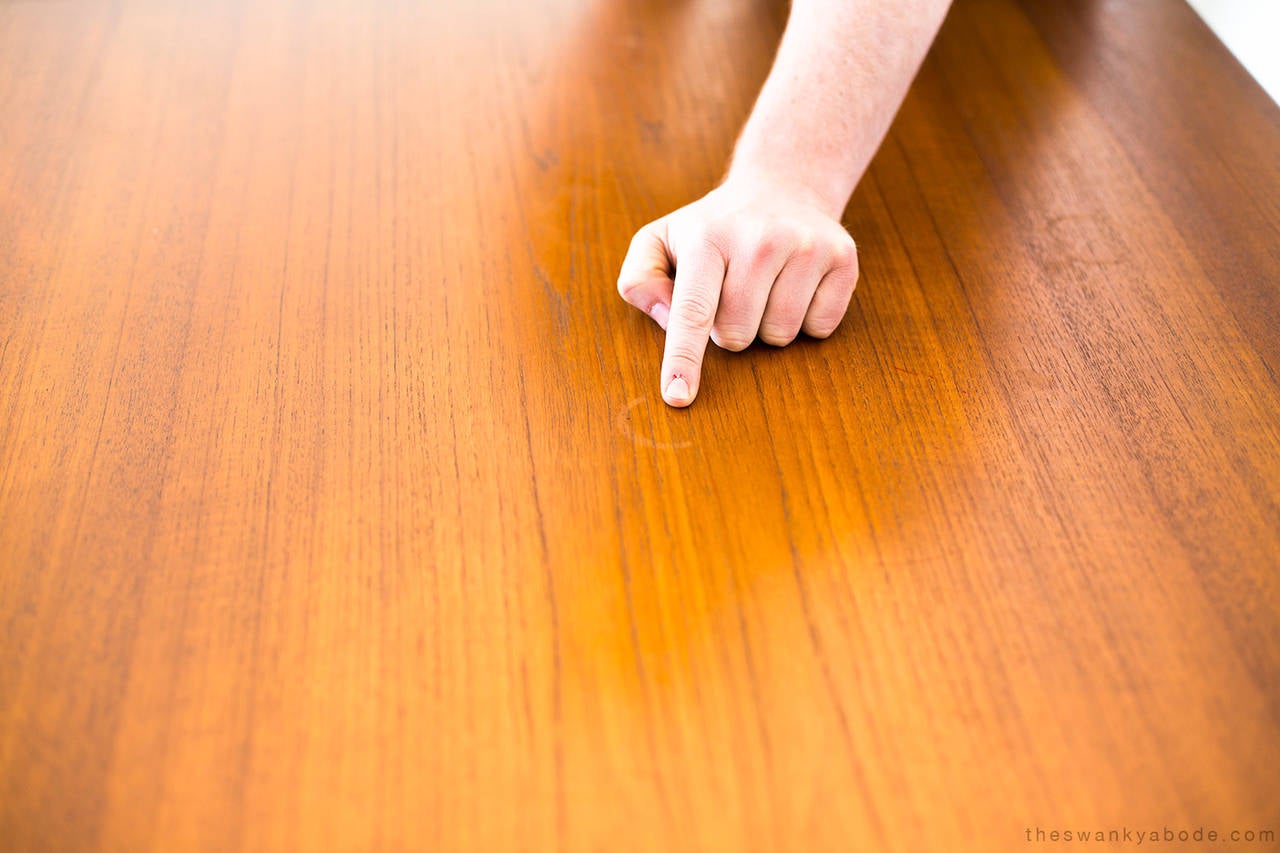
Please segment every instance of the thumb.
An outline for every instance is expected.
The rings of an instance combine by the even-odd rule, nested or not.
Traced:
[[[627,254],[622,264],[617,285],[618,292],[627,303],[648,314],[665,330],[669,314],[672,297],[674,269],[668,247],[667,222],[665,217],[642,227],[634,236]]]

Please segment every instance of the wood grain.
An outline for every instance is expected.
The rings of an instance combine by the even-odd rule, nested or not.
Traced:
[[[787,9],[773,0],[165,3],[0,2],[0,844],[4,849],[989,850],[1028,847],[1028,829],[1280,830],[1280,113],[1182,3],[961,0],[846,215],[864,270],[850,315],[832,340],[711,355],[697,404],[669,411],[657,395],[661,332],[615,296],[615,275],[633,229],[713,186],[770,61]]]

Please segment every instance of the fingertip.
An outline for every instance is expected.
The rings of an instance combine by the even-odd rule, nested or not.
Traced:
[[[674,376],[667,384],[663,394],[665,402],[674,407],[687,407],[693,400],[694,394],[686,379],[680,376]]]

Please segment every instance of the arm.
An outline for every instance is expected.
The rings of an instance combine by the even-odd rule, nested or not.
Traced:
[[[644,227],[634,237],[617,284],[625,301],[649,314],[667,332],[660,384],[666,402],[686,407],[697,394],[707,339],[728,350],[741,351],[757,337],[779,347],[791,342],[801,330],[814,337],[828,337],[843,318],[856,283],[858,266],[853,241],[839,222],[844,207],[883,138],[947,10],[950,0],[795,0],[773,67],[738,142],[724,183],[704,197]]]

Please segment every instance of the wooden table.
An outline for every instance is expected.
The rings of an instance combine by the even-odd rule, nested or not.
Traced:
[[[787,11],[773,0],[452,0],[448,2],[76,2],[0,4],[0,846],[7,850],[784,850],[1053,848],[1052,830],[1280,832],[1280,113],[1182,3],[960,0],[845,219],[860,245],[863,276],[847,321],[830,341],[711,355],[700,400],[687,412],[666,409],[657,392],[661,331],[616,296],[615,275],[634,228],[713,187],[767,68]]]

